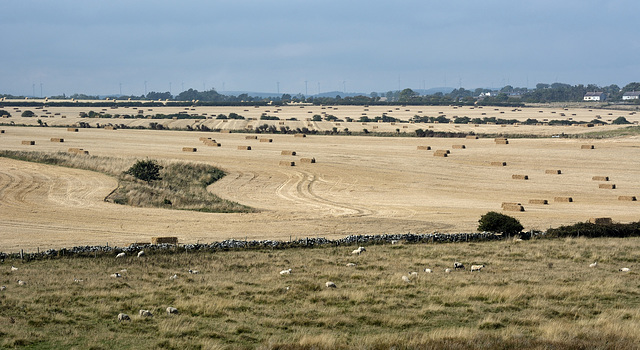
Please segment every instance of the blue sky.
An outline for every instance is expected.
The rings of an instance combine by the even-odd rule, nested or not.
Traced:
[[[4,0],[0,17],[1,40],[0,93],[32,95],[34,83],[36,95],[52,96],[64,93],[109,94],[127,94],[140,95],[147,91],[170,91],[177,95],[183,88],[270,92],[315,94],[319,91],[379,92],[409,87],[415,89],[446,86],[467,88],[513,86],[533,88],[537,82],[574,84],[623,85],[640,79],[640,36],[636,25],[640,6],[637,0],[583,1],[516,1],[496,0],[474,1],[400,1],[396,2],[260,0],[199,1],[129,0],[125,1],[61,0],[54,1]]]

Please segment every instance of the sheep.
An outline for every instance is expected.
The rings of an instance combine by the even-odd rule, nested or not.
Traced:
[[[411,282],[410,278],[405,275],[404,276],[403,274],[402,279],[405,283],[409,283]]]
[[[124,269],[120,270],[120,273],[126,273],[127,271],[127,269]]]
[[[19,269],[17,267],[13,266],[11,266],[11,271],[16,271]]]
[[[367,250],[363,247],[359,247],[358,249],[352,251],[352,254],[356,254],[359,255],[363,252]]]
[[[451,269],[447,268],[443,271],[446,273],[450,273],[451,271]]]
[[[178,310],[176,308],[172,307],[168,307],[167,306],[166,311],[168,315],[174,314],[178,314]]]
[[[0,286],[0,291],[2,291],[6,290],[6,286],[2,285],[4,286]]]
[[[288,269],[280,271],[280,275],[287,275],[291,273],[292,269]]]
[[[392,240],[391,243],[393,245],[397,244],[400,242],[397,240]]]
[[[140,251],[137,253],[137,257],[139,258],[145,255],[145,252],[144,251]]]
[[[630,272],[630,269],[625,267],[624,268],[620,268],[619,271],[622,272]]]
[[[76,283],[80,283],[84,281],[81,279],[74,278],[74,282]]]
[[[126,253],[124,252],[122,252],[118,254],[117,253],[116,258],[122,258],[126,256]]]
[[[121,276],[121,274],[119,273],[114,273],[110,275],[110,277],[115,278],[120,278]]]
[[[27,284],[25,281],[19,280],[17,281],[18,285],[23,286]]]
[[[329,281],[325,283],[326,287],[329,288],[337,288],[337,285],[333,282]]]
[[[462,263],[456,262],[454,262],[454,270],[463,269],[464,271],[465,267]]]
[[[199,274],[199,272],[200,271],[196,270],[189,269],[188,272],[190,274]]]
[[[486,266],[484,265],[472,265],[471,268],[471,272],[475,271],[479,271]]]
[[[128,317],[130,316],[124,313],[120,313],[119,315],[118,313],[118,321],[122,322],[123,321],[131,321],[130,317]]]
[[[432,270],[428,268],[425,268],[424,271],[426,273],[432,273]]]
[[[174,280],[178,278],[177,274],[173,274],[175,275],[169,277],[170,280]]]
[[[589,265],[590,268],[595,268],[597,266],[597,262],[595,262]]]
[[[153,317],[153,314],[148,310],[141,310],[143,309],[139,310],[139,315],[142,317]]]
[[[414,271],[413,271],[409,273],[409,276],[412,277],[417,277],[418,275],[418,273]]]
[[[346,266],[349,267],[354,267],[357,265],[354,263],[347,263]]]

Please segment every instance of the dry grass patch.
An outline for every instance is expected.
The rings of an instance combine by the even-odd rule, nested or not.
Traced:
[[[368,246],[361,256],[351,256],[352,247],[332,247],[309,249],[212,252],[147,253],[144,258],[129,257],[68,258],[29,262],[7,260],[2,266],[7,268],[0,276],[0,283],[9,287],[2,292],[3,316],[1,346],[8,347],[27,341],[33,347],[114,347],[114,338],[119,347],[231,348],[342,349],[355,348],[461,348],[492,349],[497,347],[574,349],[583,347],[631,349],[640,342],[640,296],[637,292],[637,273],[620,274],[617,270],[622,265],[637,268],[640,258],[637,248],[640,238],[623,239],[569,239],[475,243]],[[481,272],[460,271],[444,273],[455,262],[487,265]],[[132,315],[132,321],[120,323],[115,318],[120,311]],[[138,316],[138,309],[150,309],[155,316],[146,320]],[[410,283],[403,282],[400,276],[419,271]],[[176,307],[180,314],[168,316],[164,310],[168,306]],[[122,278],[114,279],[107,275],[124,269]],[[323,284],[330,279],[339,287],[329,290]],[[19,287],[15,279],[27,280],[29,286]],[[292,268],[291,275],[280,275],[279,270]],[[188,274],[187,269],[198,269],[200,274]],[[10,265],[18,266],[18,271],[8,272]],[[345,266],[347,262],[356,262],[356,268]],[[596,269],[587,266],[598,260]],[[421,271],[431,267],[431,275]]]

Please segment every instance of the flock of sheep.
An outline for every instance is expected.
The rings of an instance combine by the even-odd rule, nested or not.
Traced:
[[[443,272],[448,273],[459,270],[465,270],[465,265],[459,262],[453,262],[453,270],[450,268],[446,268]],[[406,283],[411,283],[413,279],[417,278],[418,273],[414,271],[402,276],[402,281]],[[149,317],[153,317],[152,311],[141,309],[139,312],[139,316],[143,318]],[[123,313],[119,313],[117,317],[118,321],[131,321],[131,317],[127,314]],[[168,316],[178,314],[178,310],[176,308],[170,306],[165,309]],[[366,252],[366,248],[362,246],[352,251],[352,255],[360,255],[364,252]],[[470,272],[480,271],[486,266],[483,264],[481,265],[471,265]],[[127,269],[123,269],[110,275],[111,278],[118,278],[122,277],[122,273],[126,273]],[[281,270],[279,275],[290,275],[292,272],[292,268]],[[325,284],[326,288],[337,288],[337,285],[331,281],[327,281]],[[126,253],[122,252],[116,255],[116,259],[120,259],[126,257]],[[625,266],[619,269],[620,272],[630,272],[631,270]],[[145,256],[145,252],[140,250],[137,254],[138,259]],[[199,274],[198,270],[189,269],[188,274]],[[17,280],[18,285],[23,286],[27,284],[24,280]],[[589,265],[590,268],[596,268],[599,264],[595,262]],[[434,271],[429,268],[425,268],[424,273],[433,273]],[[357,265],[351,262],[346,264],[347,267],[354,267]],[[178,278],[179,275],[175,274],[168,279],[173,280]],[[15,272],[19,269],[14,266],[11,266],[11,272]],[[4,285],[0,287],[0,291],[4,291],[8,288]],[[83,282],[79,279],[74,279],[74,283]]]

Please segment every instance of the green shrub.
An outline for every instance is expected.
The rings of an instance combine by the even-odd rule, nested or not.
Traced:
[[[615,237],[619,238],[626,237],[636,237],[640,236],[640,222],[635,222],[627,224],[613,223],[615,224],[596,224],[586,222],[582,223],[577,223],[573,225],[563,226],[547,230],[546,237],[552,238],[563,237],[585,237],[589,238],[604,237]]]
[[[506,234],[511,235],[519,234],[524,228],[518,220],[512,217],[492,211],[485,214],[480,218],[479,222],[478,231],[486,231]]]
[[[149,183],[152,181],[161,179],[160,174],[159,176],[160,171],[163,167],[159,165],[153,160],[138,160],[132,167],[128,169],[125,173],[133,176],[138,179]]]

